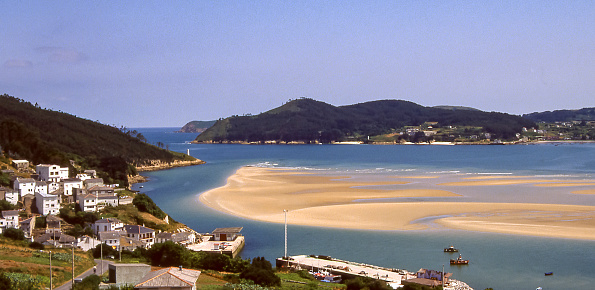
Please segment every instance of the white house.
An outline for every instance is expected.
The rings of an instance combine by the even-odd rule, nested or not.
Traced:
[[[98,200],[96,195],[92,194],[77,194],[77,200],[79,204],[79,208],[83,211],[88,212],[93,212],[97,211],[97,204]]]
[[[81,179],[77,178],[71,178],[63,180],[64,195],[68,198],[70,202],[74,202],[73,195],[73,189],[76,188],[80,189],[83,188],[83,183]]]
[[[135,240],[143,242],[145,248],[151,247],[155,242],[155,232],[153,229],[147,228],[143,226],[137,225],[124,225],[124,229],[126,233],[126,236]]]
[[[29,166],[29,161],[27,160],[13,160],[12,163],[13,163],[13,167],[17,169],[20,173],[21,172],[27,171],[27,170]]]
[[[48,183],[44,181],[36,181],[35,184],[34,192],[36,193],[47,194],[48,192]]]
[[[58,215],[60,206],[59,199],[59,195],[47,194],[36,192],[35,195],[35,200],[38,211],[41,215],[46,215],[51,214]]]
[[[93,225],[93,230],[95,235],[98,235],[99,232],[112,231],[122,231],[123,229],[123,223],[119,220],[115,218],[101,218],[103,219],[96,220],[94,224]]]
[[[0,187],[0,198],[2,198],[12,204],[15,205],[17,204],[19,197],[19,195],[17,191],[13,190],[8,188]]]
[[[30,178],[25,178],[17,177],[14,182],[14,190],[16,190],[21,198],[25,195],[28,194],[34,194],[35,192],[36,181],[34,179]]]
[[[39,180],[44,181],[59,182],[63,180],[68,178],[68,167],[61,167],[58,165],[40,164],[36,166],[36,172],[39,176]]]
[[[17,230],[20,226],[18,216],[18,211],[16,210],[6,210],[1,212],[0,223],[0,233],[3,233],[5,229],[12,228],[16,228]]]
[[[125,233],[118,231],[104,231],[98,233],[99,240],[100,242],[112,247],[115,249],[119,248],[120,244],[120,237]]]

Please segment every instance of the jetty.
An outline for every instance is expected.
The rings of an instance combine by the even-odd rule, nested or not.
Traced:
[[[284,257],[276,259],[276,267],[300,270],[305,270],[313,272],[327,272],[336,275],[341,275],[344,280],[359,277],[365,277],[382,280],[394,289],[399,288],[408,283],[425,285],[424,282],[441,283],[441,277],[446,277],[444,283],[444,289],[457,290],[474,290],[463,282],[451,279],[449,279],[452,274],[448,273],[442,276],[425,277],[431,272],[441,274],[441,272],[431,271],[423,269],[415,273],[402,269],[389,268],[337,259],[327,256],[317,255],[298,255],[294,256]]]

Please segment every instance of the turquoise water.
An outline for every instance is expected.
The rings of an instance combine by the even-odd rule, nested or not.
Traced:
[[[143,185],[141,191],[148,194],[157,204],[174,218],[199,232],[209,232],[218,227],[243,226],[247,244],[241,255],[245,258],[260,256],[272,260],[283,255],[283,225],[253,221],[224,214],[203,206],[198,200],[198,195],[205,191],[225,184],[225,180],[241,166],[259,164],[357,174],[372,177],[383,175],[417,175],[429,173],[450,176],[481,173],[525,175],[579,179],[593,179],[595,174],[595,144],[585,144],[497,146],[392,146],[332,145],[260,146],[187,144],[196,134],[172,133],[170,128],[138,129],[151,142],[164,142],[172,150],[185,153],[188,148],[191,155],[206,161],[205,165],[145,173],[151,180]],[[424,231],[387,231],[344,230],[288,225],[288,251],[290,255],[307,254],[329,255],[343,259],[414,271],[420,268],[441,269],[444,264],[446,271],[453,273],[453,278],[464,281],[475,289],[534,289],[540,285],[544,289],[591,289],[595,282],[595,242],[563,239],[530,237],[439,229]],[[563,195],[533,188],[522,192],[508,192],[505,186],[487,194],[465,193],[465,201],[489,201],[557,203],[595,205],[595,195]],[[442,253],[442,249],[451,244],[460,249],[464,257],[472,260],[469,266],[451,266],[447,263],[453,254]],[[553,271],[553,276],[546,277],[543,273]]]

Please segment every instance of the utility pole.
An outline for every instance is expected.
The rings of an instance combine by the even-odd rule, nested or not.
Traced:
[[[285,221],[284,226],[285,224],[284,231],[284,243],[285,241],[284,248],[284,260],[285,258],[287,262],[287,266],[289,266],[289,260],[287,252],[287,214],[288,210],[284,209],[283,212],[284,210]]]
[[[52,284],[52,258],[51,260],[52,256],[52,252],[50,251],[49,250],[49,254],[50,270],[50,290],[52,290],[53,289]]]
[[[74,241],[72,244],[72,288],[74,288],[74,280],[75,278],[74,273],[75,275],[74,266]]]
[[[102,271],[103,269],[102,270],[103,266],[103,243],[100,244],[101,254],[101,262],[100,273],[104,272]]]

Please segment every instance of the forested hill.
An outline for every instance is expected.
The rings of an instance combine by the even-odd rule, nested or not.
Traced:
[[[530,119],[536,122],[540,122],[553,123],[558,122],[581,121],[595,121],[595,107],[590,108],[586,108],[575,110],[557,110],[553,111],[537,112],[528,114],[524,114],[523,117]]]
[[[85,169],[97,169],[103,172],[105,177],[126,185],[126,173],[135,173],[135,169],[128,164],[142,165],[153,160],[159,160],[165,162],[171,162],[175,160],[195,159],[186,155],[168,151],[146,143],[144,137],[139,133],[122,128],[120,129],[77,117],[69,114],[40,108],[25,101],[5,94],[0,96],[0,148],[11,157],[26,159],[35,164],[45,163],[69,166],[71,160],[75,160],[77,165]]]
[[[336,106],[310,99],[304,98],[288,102],[282,106],[255,116],[235,116],[220,120],[213,126],[197,137],[196,142],[231,142],[238,141],[243,142],[282,141],[296,141],[309,142],[318,141],[324,143],[347,140],[366,140],[367,136],[374,136],[391,133],[408,126],[420,126],[427,122],[437,122],[434,127],[457,126],[470,126],[481,127],[484,131],[492,134],[493,138],[510,139],[514,138],[516,133],[520,133],[523,127],[537,127],[534,122],[519,116],[493,112],[485,112],[477,110],[458,110],[451,107],[442,108],[426,107],[408,101],[396,100],[386,100],[369,102],[345,106]]]

